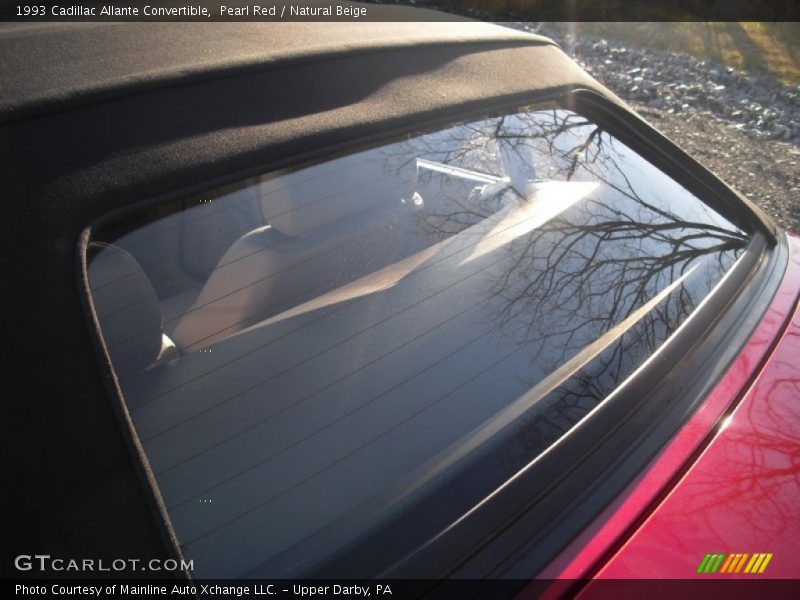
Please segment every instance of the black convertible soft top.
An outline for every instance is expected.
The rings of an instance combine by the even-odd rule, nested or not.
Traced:
[[[363,23],[325,23],[312,22],[264,23],[245,22],[239,23],[69,23],[4,24],[0,30],[0,82],[0,121],[6,121],[26,115],[58,110],[81,103],[243,72],[314,61],[332,57],[384,50],[417,47],[433,48],[466,43],[529,45],[553,44],[551,40],[504,27],[475,22],[431,23],[427,22]]]

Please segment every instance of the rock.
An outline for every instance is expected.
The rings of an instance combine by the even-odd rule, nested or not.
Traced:
[[[649,119],[657,120],[659,128],[683,148],[759,205],[783,227],[800,232],[800,86],[788,86],[768,77],[756,77],[681,53],[662,52],[649,49],[626,48],[618,42],[588,36],[570,37],[568,26],[556,24],[546,29],[538,25],[525,24],[520,26],[552,37],[592,75],[628,101]]]
[[[689,111],[708,111],[716,117],[743,124],[742,129],[758,136],[778,137],[800,143],[800,86],[789,86],[765,76],[752,76],[706,60],[700,60],[684,53],[672,53],[648,49],[628,48],[615,41],[588,36],[572,37],[565,26],[546,28],[533,24],[509,24],[515,27],[544,34],[553,38],[595,77],[620,95],[634,101],[642,101],[649,106],[674,112]]]

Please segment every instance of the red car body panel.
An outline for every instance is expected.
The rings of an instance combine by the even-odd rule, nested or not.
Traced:
[[[602,514],[538,576],[542,579],[710,578],[754,577],[748,574],[697,574],[697,569],[706,553],[773,553],[768,572],[769,578],[800,578],[800,310],[797,303],[800,286],[800,238],[789,235],[790,259],[778,290],[765,315],[748,342],[700,408],[650,464]],[[559,595],[565,590],[561,584],[553,589]]]

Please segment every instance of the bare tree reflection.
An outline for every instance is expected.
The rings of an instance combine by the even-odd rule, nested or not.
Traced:
[[[736,259],[746,243],[747,235],[692,197],[687,192],[596,125],[573,113],[556,108],[480,121],[414,140],[393,149],[405,158],[413,156],[464,169],[447,177],[434,170],[418,169],[417,195],[424,209],[417,212],[421,230],[443,239],[491,219],[532,202],[541,183],[549,181],[598,183],[597,190],[525,234],[510,240],[490,256],[496,267],[485,292],[495,330],[527,349],[532,363],[531,373],[550,373],[583,348],[620,323],[691,268],[697,271],[578,373],[547,396],[522,421],[516,432],[516,443],[505,458],[509,471],[528,461],[565,434],[671,335]],[[531,388],[542,378],[537,374],[522,383]]]
[[[732,420],[701,461],[676,491],[675,503],[680,505],[679,512],[668,506],[659,517],[659,524],[649,532],[655,534],[654,543],[672,548],[679,554],[701,538],[719,540],[720,544],[732,548],[756,548],[766,543],[780,547],[800,525],[800,516],[797,510],[797,498],[800,491],[800,392],[800,372],[795,361],[788,359],[800,352],[800,335],[791,331],[785,336],[781,350],[773,357],[768,368],[733,415]],[[757,344],[769,346],[770,338],[757,340]],[[691,524],[693,535],[687,535],[687,523]]]
[[[785,353],[773,360],[771,369],[758,384],[751,398],[734,417],[734,422],[715,458],[716,468],[699,470],[684,493],[686,498],[685,513],[693,515],[706,531],[720,540],[730,536],[730,530],[724,526],[719,511],[725,511],[730,519],[742,523],[736,534],[741,538],[728,540],[731,545],[741,544],[743,538],[755,543],[761,540],[772,540],[782,532],[796,530],[798,523],[796,504],[797,493],[800,488],[800,407],[796,399],[800,396],[800,374],[796,365],[785,358],[800,349],[800,335],[791,332],[785,338]],[[754,509],[759,514],[757,519],[752,518]],[[677,523],[668,523],[677,530]]]

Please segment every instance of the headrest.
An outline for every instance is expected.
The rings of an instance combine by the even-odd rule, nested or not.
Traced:
[[[162,322],[161,311],[157,296],[150,280],[132,255],[119,247],[99,242],[91,242],[89,246],[88,278],[94,307],[101,327],[101,332],[116,373],[122,376],[141,370],[155,361],[161,349],[162,341]]]
[[[288,236],[301,236],[313,230],[368,209],[382,207],[389,208],[395,200],[398,205],[404,194],[408,196],[413,189],[416,170],[412,161],[400,168],[396,168],[386,158],[376,151],[368,151],[312,166],[290,174],[266,180],[261,183],[261,202],[264,218],[274,229]]]
[[[210,274],[225,252],[240,236],[261,224],[257,214],[259,210],[256,206],[258,195],[258,185],[252,185],[214,198],[213,203],[204,203],[195,205],[180,212],[181,252],[181,266],[191,274],[204,279]]]

